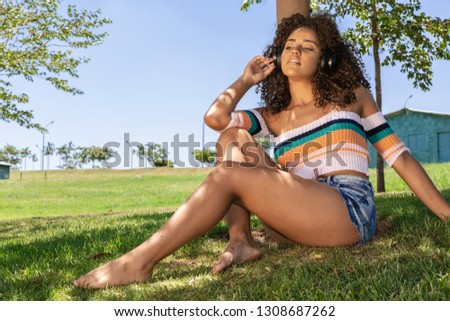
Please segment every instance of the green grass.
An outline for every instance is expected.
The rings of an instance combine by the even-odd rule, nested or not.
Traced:
[[[148,169],[128,171],[95,170],[85,171],[48,171],[46,180],[42,172],[14,173],[9,181],[0,181],[0,300],[308,300],[450,300],[450,225],[442,223],[419,202],[390,168],[386,171],[387,193],[375,196],[380,220],[376,239],[370,244],[336,248],[320,248],[297,245],[277,245],[266,237],[258,220],[252,216],[254,236],[264,255],[260,261],[232,268],[220,275],[212,275],[209,270],[227,244],[227,230],[223,223],[201,238],[185,246],[158,265],[151,280],[146,283],[94,291],[75,288],[71,282],[85,272],[121,255],[142,242],[158,229],[204,178],[208,170],[181,169],[175,170]],[[429,164],[425,168],[446,199],[450,200],[450,164]]]
[[[101,170],[49,171],[44,176],[44,172],[13,172],[10,181],[0,181],[0,219],[11,219],[41,216],[91,214],[114,212],[147,211],[174,209],[182,203],[207,174],[206,170],[184,169],[180,170],[155,169],[125,171]]]

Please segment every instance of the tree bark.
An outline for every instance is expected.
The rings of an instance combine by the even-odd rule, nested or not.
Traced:
[[[310,0],[276,0],[276,7],[277,25],[281,22],[283,18],[288,17],[296,13],[299,13],[309,18],[310,12]]]
[[[372,36],[373,46],[373,53],[375,69],[375,76],[376,98],[376,102],[380,110],[382,110],[382,97],[381,74],[381,65],[379,51],[380,38],[379,31],[377,25],[377,9],[374,3],[372,6],[373,15],[371,19]],[[383,159],[378,153],[377,155],[376,167],[377,179],[377,192],[385,192],[384,166]]]

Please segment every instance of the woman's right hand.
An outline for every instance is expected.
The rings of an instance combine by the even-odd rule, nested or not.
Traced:
[[[246,67],[242,76],[243,81],[250,86],[254,85],[265,79],[276,67],[273,58],[269,58],[262,56],[256,56],[248,63]]]
[[[231,114],[235,109],[239,101],[252,86],[263,80],[276,68],[272,58],[266,58],[262,56],[257,56],[248,63],[243,73],[236,81],[217,97],[205,115],[204,118],[205,123],[211,128],[217,131],[222,131],[227,127],[231,119]]]

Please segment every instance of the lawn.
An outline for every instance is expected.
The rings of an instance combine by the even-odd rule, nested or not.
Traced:
[[[210,274],[210,269],[227,244],[227,227],[222,223],[206,235],[184,247],[161,262],[155,270],[153,278],[146,283],[94,291],[75,288],[71,282],[85,272],[121,255],[145,240],[163,224],[176,208],[208,174],[208,169],[145,169],[125,171],[107,170],[90,170],[62,171],[13,173],[9,181],[0,181],[0,300],[262,300],[450,300],[450,225],[442,223],[417,200],[391,169],[386,170],[387,193],[375,195],[379,219],[377,237],[370,244],[336,248],[322,248],[297,245],[277,245],[266,237],[258,220],[252,216],[254,236],[264,255],[260,261],[232,268],[219,275]],[[425,168],[447,200],[450,200],[450,164],[428,164]]]

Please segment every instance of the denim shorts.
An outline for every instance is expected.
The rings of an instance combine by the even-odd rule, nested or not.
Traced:
[[[328,185],[338,190],[342,196],[347,206],[350,218],[357,230],[360,237],[360,243],[365,243],[371,241],[375,235],[376,225],[376,213],[374,201],[374,191],[371,183],[367,180],[358,176],[346,175],[337,175],[324,178],[318,178],[317,181]]]

